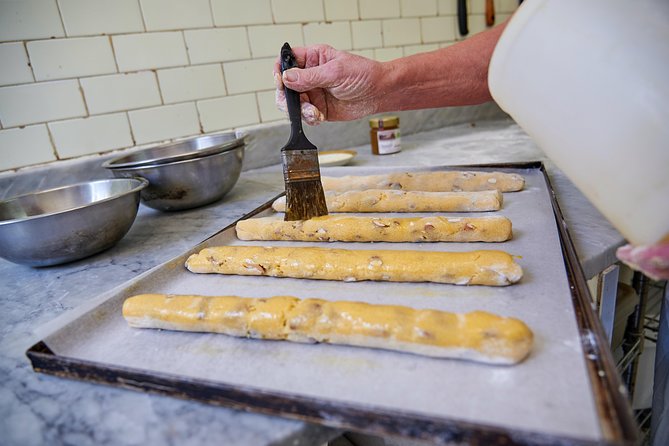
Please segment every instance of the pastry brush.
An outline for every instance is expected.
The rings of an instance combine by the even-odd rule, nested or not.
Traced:
[[[291,125],[291,133],[288,143],[281,149],[281,153],[286,195],[286,207],[284,220],[289,221],[309,219],[313,217],[322,216],[328,213],[321,181],[317,147],[308,140],[302,128],[301,116],[300,97],[299,93],[286,87],[285,92],[288,112]],[[285,43],[281,50],[281,72],[291,68],[297,67],[296,59],[289,44]]]

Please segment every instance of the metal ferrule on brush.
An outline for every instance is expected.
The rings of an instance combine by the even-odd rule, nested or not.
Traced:
[[[317,150],[285,150],[281,152],[284,178],[285,183],[292,183],[306,181],[320,181],[320,175]]]

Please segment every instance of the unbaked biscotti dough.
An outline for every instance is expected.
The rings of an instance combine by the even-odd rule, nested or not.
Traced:
[[[325,176],[321,178],[324,189],[334,191],[381,189],[411,190],[439,192],[450,191],[469,191],[498,190],[502,192],[512,192],[522,190],[524,186],[524,179],[521,175],[498,172],[454,171],[438,171],[436,172],[403,172],[374,175],[358,176],[329,177]]]
[[[242,240],[324,241],[361,242],[503,242],[512,238],[512,224],[508,218],[501,216],[471,217],[445,217],[441,216],[419,217],[375,217],[340,215],[318,217],[302,221],[285,221],[277,215],[268,217],[252,218],[239,221],[236,225],[236,236]]]
[[[453,252],[398,250],[359,250],[304,247],[218,246],[204,249],[188,258],[185,266],[192,272],[281,277],[345,281],[349,282],[366,280],[400,282],[432,282],[462,285],[480,285],[503,286],[520,281],[523,271],[510,254],[502,251],[484,250],[465,252]]]
[[[434,192],[372,189],[370,190],[355,190],[339,192],[329,191],[325,193],[327,207],[329,212],[435,212],[463,212],[496,211],[501,208],[503,200],[502,193],[496,190],[492,190],[469,192]],[[279,212],[285,212],[285,197],[279,197],[272,205],[273,209]]]
[[[533,341],[533,332],[522,321],[481,311],[459,314],[427,309],[419,310],[403,306],[377,305],[360,302],[340,301],[334,302],[318,299],[300,299],[289,296],[279,296],[267,298],[245,298],[234,296],[206,296],[146,294],[128,298],[123,304],[123,315],[130,326],[138,328],[154,328],[185,331],[222,333],[230,336],[312,343],[341,344],[406,352],[440,358],[457,358],[496,364],[514,364],[523,360],[530,352]]]

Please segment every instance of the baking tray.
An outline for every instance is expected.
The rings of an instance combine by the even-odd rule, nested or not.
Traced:
[[[638,435],[624,387],[620,381],[598,319],[591,306],[588,289],[544,166],[536,162],[469,166],[439,166],[428,170],[462,169],[497,170],[520,173],[527,179],[524,191],[505,195],[504,209],[497,214],[509,216],[514,224],[514,240],[502,244],[460,243],[390,244],[345,244],[352,249],[388,248],[450,250],[503,249],[519,256],[526,275],[520,283],[507,287],[489,287],[371,282],[348,283],[280,278],[189,274],[183,264],[188,255],[207,246],[223,244],[302,245],[336,247],[341,243],[245,242],[235,240],[233,224],[182,255],[99,297],[26,352],[35,371],[200,401],[380,435],[398,435],[440,443],[461,442],[493,444],[633,444]],[[535,349],[527,360],[517,366],[492,366],[464,361],[435,359],[401,353],[352,347],[240,339],[221,335],[130,329],[121,316],[121,304],[126,297],[145,292],[208,294],[238,294],[254,298],[280,294],[394,304],[454,311],[481,309],[522,319],[535,331]],[[336,169],[339,173],[369,174],[409,169],[405,167],[379,170],[374,168]],[[243,218],[270,213],[271,200]]]

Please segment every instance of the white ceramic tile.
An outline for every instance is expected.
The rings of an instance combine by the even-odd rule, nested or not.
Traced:
[[[189,56],[192,64],[196,64],[246,59],[250,58],[250,54],[246,30],[245,27],[225,28],[194,30],[183,31]]]
[[[270,0],[211,0],[211,5],[213,12],[215,26],[230,26],[241,25],[264,24],[273,23]]]
[[[511,13],[497,13],[496,11],[495,18],[495,25],[500,24],[504,22],[510,18],[513,14]]]
[[[276,23],[285,23],[323,21],[325,17],[322,0],[271,0],[273,16]]]
[[[319,23],[312,23],[304,25],[303,29],[305,42],[306,45],[319,44],[328,44],[340,50],[348,50],[352,48],[351,30],[349,22],[335,22],[329,23],[321,22]]]
[[[107,34],[143,32],[144,28],[138,0],[58,0],[65,29],[68,36],[77,36]]]
[[[245,61],[223,63],[224,73],[228,94],[233,94],[258,91],[274,88],[273,69],[276,58],[267,58]]]
[[[158,32],[153,33],[122,35],[112,37],[115,54],[118,65],[120,71],[132,71],[157,68],[188,65],[188,60],[182,32]]]
[[[204,65],[179,68],[158,70],[157,72],[160,88],[164,103],[184,102],[192,100],[217,97],[222,96],[226,93],[224,84],[222,68],[218,63],[214,65]]]
[[[351,20],[357,20],[359,17],[358,5],[357,0],[324,0],[324,3],[326,20],[330,21]]]
[[[439,49],[439,44],[423,44],[421,45],[417,45],[405,46],[403,50],[404,56],[408,56],[432,51]]]
[[[496,12],[503,13],[512,13],[518,8],[519,4],[517,0],[495,0],[495,8]]]
[[[7,85],[31,82],[34,80],[23,43],[8,43],[4,44],[0,44],[0,75],[0,85]]]
[[[103,115],[71,120],[61,121],[48,124],[58,155],[60,159],[69,158],[133,146],[128,119],[125,113],[116,113],[118,114]]]
[[[122,74],[81,79],[81,83],[88,109],[90,114],[98,114],[152,106],[162,104],[155,75],[153,72],[146,71],[137,73]]]
[[[457,0],[438,0],[438,15],[457,15]]]
[[[437,0],[401,0],[401,5],[400,3],[402,17],[410,17],[433,16],[437,15]]]
[[[136,144],[141,144],[160,141],[199,134],[200,132],[200,125],[198,120],[197,111],[194,103],[184,103],[180,104],[171,105],[127,112],[129,117]]]
[[[359,0],[359,10],[361,19],[390,18],[400,17],[400,0]]]
[[[18,168],[29,165],[42,163],[56,160],[46,126],[47,125],[41,124],[21,128],[0,130],[0,171]]]
[[[485,10],[486,0],[468,0],[468,14],[485,14]]]
[[[401,47],[395,47],[391,48],[378,48],[374,50],[374,58],[378,61],[384,62],[392,60],[403,57],[403,51]]]
[[[201,101],[197,103],[203,130],[206,132],[228,129],[236,127],[258,123],[259,122],[258,109],[255,94],[247,94],[232,96],[209,100]]]
[[[77,80],[66,80],[5,87],[0,88],[0,120],[5,128],[60,119],[86,116],[86,111]]]
[[[383,45],[381,21],[377,20],[369,20],[365,21],[357,21],[351,23],[353,48],[359,49],[366,48],[382,47]]]
[[[304,44],[301,24],[287,24],[285,25],[272,25],[252,26],[248,27],[248,35],[252,55],[254,58],[271,56],[278,57],[281,48],[284,42],[289,42],[291,46],[301,46]]]
[[[409,18],[405,19],[393,19],[383,20],[382,24],[384,45],[386,47],[400,45],[408,45],[421,43],[421,36],[420,21],[416,18]]]
[[[267,122],[287,119],[287,114],[277,109],[275,99],[275,90],[268,91],[256,92],[260,115],[260,120],[263,122]]]
[[[422,41],[426,43],[441,42],[456,40],[456,17],[452,16],[443,16],[445,17],[423,18],[421,20]]]
[[[60,37],[65,35],[58,10],[56,0],[0,0],[0,41],[6,41],[23,40],[43,38]]]
[[[367,58],[371,59],[375,59],[374,50],[372,49],[365,49],[361,50],[354,50],[350,52],[353,54],[358,55]]]
[[[213,25],[212,17],[209,0],[139,0],[147,31],[168,30],[178,30],[182,29],[210,27]]]
[[[488,29],[485,18],[485,14],[469,14],[468,20],[469,36],[473,35]]]
[[[44,40],[28,42],[27,47],[34,73],[37,80],[46,80],[115,73],[116,65],[108,36],[92,37]]]

